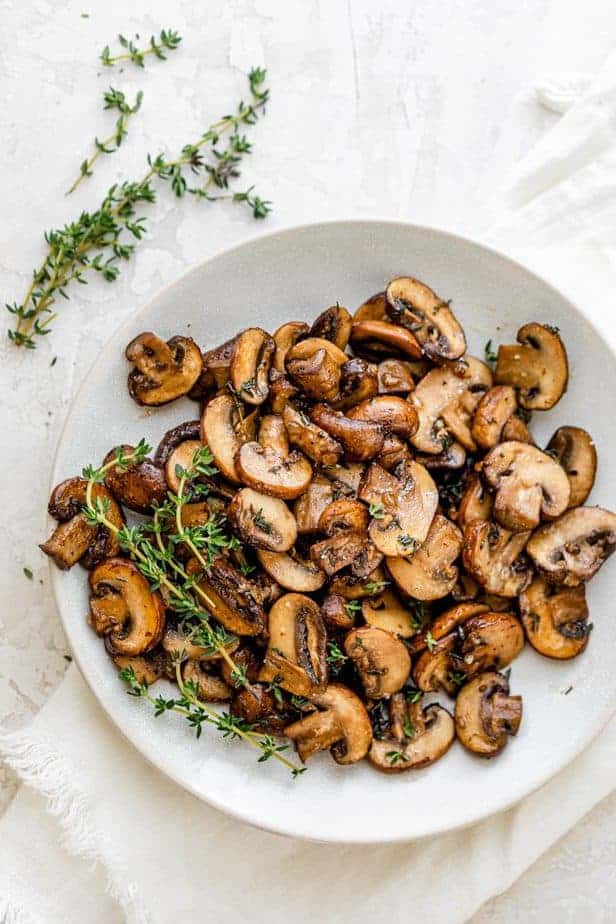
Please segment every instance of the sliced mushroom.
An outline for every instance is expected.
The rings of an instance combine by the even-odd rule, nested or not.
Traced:
[[[384,320],[355,320],[352,327],[350,341],[354,350],[361,352],[365,350],[371,355],[397,356],[415,358],[419,358],[422,354],[421,346],[417,338],[411,331],[383,319]]]
[[[368,714],[361,700],[353,692],[343,685],[334,683],[329,685],[325,691],[311,696],[311,700],[321,711],[312,713],[284,729],[285,735],[295,742],[298,755],[303,762],[319,751],[329,749],[335,761],[340,764],[350,764],[361,760],[368,752],[372,738],[372,729]]]
[[[121,558],[110,558],[98,565],[91,573],[89,582],[91,591],[90,610],[92,625],[98,635],[107,637],[111,649],[116,653],[134,656],[143,654],[155,648],[162,639],[165,627],[165,609],[160,593],[151,590],[147,580],[133,563]]]
[[[309,337],[325,339],[335,344],[339,349],[344,351],[349,341],[352,323],[352,317],[346,308],[337,304],[323,311],[317,318],[310,329]]]
[[[235,337],[216,347],[203,353],[203,367],[199,377],[191,389],[188,395],[192,400],[205,401],[213,390],[219,390],[225,387],[229,381],[230,375],[230,366],[237,337]]]
[[[517,734],[522,718],[522,696],[510,696],[508,680],[503,675],[496,672],[485,672],[472,680],[462,688],[456,700],[455,717],[457,735],[464,747],[474,753],[487,758],[495,756],[502,751],[506,744],[508,735]]]
[[[323,469],[323,475],[331,482],[334,495],[334,500],[341,498],[356,498],[358,494],[359,488],[365,469],[361,463],[347,462],[338,464],[328,466]]]
[[[338,532],[329,538],[312,545],[310,551],[311,559],[328,577],[350,565],[361,555],[363,547],[367,540],[365,533],[350,530]]]
[[[355,610],[347,605],[347,600],[341,595],[330,593],[323,600],[321,607],[321,613],[324,621],[327,626],[335,630],[349,630],[355,625]]]
[[[493,510],[495,519],[503,526],[511,531],[521,531],[532,529],[538,525],[542,517],[552,519],[556,518],[566,510],[569,502],[570,492],[569,480],[563,468],[550,456],[530,444],[511,441],[497,446],[488,453],[482,465],[482,474],[487,483],[496,491]]]
[[[274,333],[273,338],[276,346],[273,364],[273,368],[280,373],[285,373],[285,367],[286,355],[299,339],[307,335],[309,331],[309,325],[304,322],[297,321],[284,324]]]
[[[191,683],[195,685],[198,698],[205,702],[221,702],[231,700],[232,690],[223,679],[205,669],[204,664],[194,660],[187,660],[182,667],[182,678],[185,683]]]
[[[381,451],[376,458],[375,461],[385,469],[390,472],[403,462],[411,461],[413,457],[407,443],[400,438],[392,434],[385,436],[383,447]]]
[[[306,492],[296,500],[293,509],[299,534],[304,535],[318,532],[320,516],[327,506],[332,503],[334,495],[331,483],[324,476],[317,475],[312,480]]]
[[[275,602],[269,613],[269,642],[264,662],[259,674],[259,681],[275,681],[284,689],[291,693],[302,696],[311,696],[328,683],[328,666],[326,658],[326,629],[318,606],[312,599],[301,594],[288,593]]]
[[[325,582],[326,576],[320,568],[311,562],[303,559],[294,554],[273,552],[259,549],[256,556],[264,569],[279,585],[287,590],[303,593],[310,593],[319,590]]]
[[[520,597],[520,613],[528,641],[536,651],[547,657],[560,660],[573,658],[580,654],[586,647],[592,626],[588,621],[589,614],[584,585],[572,588],[560,588],[550,584],[541,577],[536,577],[527,589]]]
[[[486,612],[469,617],[462,624],[463,639],[459,649],[463,662],[461,668],[468,678],[489,669],[500,670],[508,665],[519,655],[524,645],[524,633],[518,620],[511,613],[501,612]]]
[[[270,408],[273,414],[283,414],[284,410],[288,403],[299,395],[299,389],[290,382],[286,376],[271,369],[270,376],[270,387],[269,402]]]
[[[196,580],[201,591],[206,594],[213,615],[228,631],[240,636],[263,636],[266,630],[266,613],[258,599],[258,592],[255,586],[225,558],[219,555],[205,572],[195,558],[188,561],[186,568],[188,574]]]
[[[414,458],[429,470],[450,470],[454,471],[463,468],[466,462],[467,456],[466,449],[455,441],[443,440],[443,451],[437,454],[417,453]]]
[[[83,511],[86,501],[88,483],[84,478],[74,477],[61,482],[53,489],[48,506],[49,513],[59,524],[49,538],[39,546],[44,553],[53,559],[58,568],[65,571],[79,561],[89,570],[106,558],[118,555],[120,550],[116,534],[101,524],[93,525],[88,522]],[[94,503],[104,503],[107,508],[105,516],[119,530],[124,524],[122,513],[115,500],[104,486],[95,483],[92,489],[92,499]]]
[[[242,540],[251,546],[273,552],[285,552],[293,547],[297,538],[297,525],[293,515],[283,500],[256,491],[251,488],[243,488],[237,492],[228,509],[229,521]]]
[[[556,329],[536,323],[529,323],[520,328],[517,334],[518,345],[499,346],[497,363],[495,371],[495,381],[499,384],[511,385],[518,390],[518,401],[522,407],[534,410],[545,410],[554,406],[566,390],[568,379],[568,363],[566,350]]]
[[[236,466],[243,482],[256,490],[278,498],[289,499],[297,498],[307,490],[312,476],[312,468],[305,456],[295,450],[285,455],[273,448],[264,446],[259,442],[247,442],[242,445],[238,454]]]
[[[457,690],[457,686],[455,674],[456,664],[455,648],[457,644],[457,634],[453,632],[430,644],[420,653],[413,666],[412,673],[412,678],[416,687],[423,692],[435,692],[442,689],[453,697]]]
[[[288,721],[288,715],[283,705],[278,702],[275,693],[264,685],[257,683],[252,683],[248,688],[244,687],[235,692],[230,709],[231,713],[238,716],[251,726],[253,730],[263,734],[276,735],[282,735],[284,726]]]
[[[340,367],[339,394],[332,402],[332,406],[338,410],[344,410],[353,407],[363,401],[376,395],[378,390],[378,380],[377,367],[360,357],[352,357]]]
[[[430,624],[429,632],[433,640],[437,641],[452,633],[472,617],[489,612],[489,606],[483,603],[467,603],[455,605],[439,615]],[[425,633],[419,632],[413,639],[409,646],[410,654],[414,655],[425,650],[428,646]]]
[[[130,395],[138,404],[150,406],[160,406],[187,394],[198,379],[203,367],[203,362],[200,349],[192,339],[178,336],[172,338],[166,342],[152,332],[144,332],[132,340],[125,349],[126,358],[137,367],[128,375],[128,387]]]
[[[464,532],[463,561],[466,569],[489,594],[506,597],[516,597],[525,590],[532,578],[532,569],[523,553],[530,537],[530,532],[511,533],[492,522],[475,521],[468,524]]]
[[[590,493],[594,484],[597,465],[597,455],[595,445],[589,433],[582,428],[567,426],[562,426],[554,433],[547,447],[546,451],[556,459],[565,471],[569,480],[570,492],[569,507],[573,508],[584,504]]]
[[[237,395],[249,405],[261,405],[269,395],[269,372],[272,362],[275,346],[273,338],[266,332],[259,328],[249,328],[241,333],[235,341],[230,367],[230,381]]]
[[[371,459],[383,449],[384,435],[381,425],[370,421],[354,420],[340,412],[333,410],[325,404],[316,404],[310,414],[311,421],[327,432],[342,445],[347,459],[353,461],[366,461]]]
[[[289,441],[303,451],[305,455],[320,465],[332,465],[336,463],[344,451],[342,445],[323,429],[312,422],[309,417],[287,402],[282,412],[283,419],[288,435]]]
[[[152,504],[162,504],[166,498],[167,486],[163,470],[150,459],[146,458],[140,463],[129,462],[126,466],[114,466],[108,470],[105,476],[105,485],[119,502],[130,509],[140,513],[145,513],[151,510]],[[105,457],[102,464],[107,464],[117,457],[118,448],[127,456],[134,451],[134,446],[124,445],[111,450]]]
[[[288,352],[286,358],[286,369],[290,377],[307,396],[331,402],[337,396],[342,366],[348,359],[347,355],[333,343],[323,338],[311,337],[295,344]]]
[[[379,363],[377,372],[378,390],[378,394],[392,394],[405,395],[414,390],[415,384],[410,364],[398,359],[392,358],[383,360]]]
[[[366,471],[359,494],[360,499],[378,509],[378,514],[371,519],[368,534],[376,546],[384,555],[407,557],[413,554],[426,539],[438,505],[438,491],[433,480],[425,468],[414,461],[404,462],[391,474],[375,463]]]
[[[449,307],[449,303],[442,300],[426,285],[413,277],[398,277],[390,282],[386,291],[388,316],[395,322],[411,332],[421,345],[424,354],[434,361],[459,359],[466,352],[466,342],[463,330]]]
[[[209,447],[217,467],[226,479],[235,484],[241,483],[241,477],[236,464],[236,459],[242,444],[254,438],[254,428],[246,425],[247,421],[240,419],[237,403],[231,395],[224,394],[216,397],[207,404],[204,410],[201,422],[201,434],[202,442]]]
[[[320,515],[318,527],[319,531],[331,536],[338,532],[349,530],[354,530],[360,532],[365,532],[368,525],[368,512],[365,506],[357,500],[347,499],[339,499],[328,505]]]
[[[508,441],[512,440],[532,444],[534,444],[534,439],[528,428],[527,424],[520,414],[524,410],[519,408],[509,418],[504,425],[501,436],[502,441]]]
[[[156,450],[153,458],[154,464],[164,469],[165,466],[170,456],[177,447],[184,442],[189,441],[200,441],[201,433],[201,425],[200,420],[192,420],[183,422],[165,433]]]
[[[477,448],[471,432],[472,419],[477,406],[492,383],[492,375],[487,365],[472,357],[468,357],[464,360],[433,369],[423,377],[409,399],[417,410],[419,426],[411,441],[416,448],[422,452],[435,454],[444,451],[454,438],[471,452]]]
[[[598,507],[581,507],[568,511],[555,521],[536,530],[528,544],[527,550],[537,568],[549,581],[571,587],[577,586],[581,583],[590,580],[616,548],[616,514]]]
[[[493,496],[482,482],[478,475],[472,475],[463,494],[457,511],[456,520],[459,527],[464,531],[467,525],[474,521],[487,521],[491,519],[493,507]]]
[[[375,699],[391,695],[401,689],[407,681],[411,666],[410,656],[406,647],[400,640],[386,630],[373,626],[365,626],[351,631],[346,637],[344,645],[346,654],[354,664],[367,697]]]
[[[417,414],[414,408],[408,401],[396,396],[376,396],[368,400],[363,401],[348,412],[348,416],[352,419],[371,421],[381,425],[386,434],[391,433],[408,440],[416,431],[418,426]]]
[[[350,573],[342,575],[338,575],[329,582],[329,592],[343,596],[346,600],[357,600],[375,596],[383,590],[389,583],[382,568],[378,566],[366,577],[358,577]]]
[[[368,538],[364,536],[364,542],[361,550],[359,554],[353,561],[350,566],[351,573],[360,578],[368,580],[373,573],[383,562],[384,556]]]
[[[485,393],[477,407],[474,415],[472,427],[472,437],[478,446],[485,449],[489,449],[497,445],[501,440],[504,427],[514,412],[517,405],[515,390],[510,386],[498,384]]]
[[[254,689],[253,684],[257,680],[260,669],[260,659],[253,648],[249,644],[244,641],[233,652],[233,665],[231,665],[225,660],[221,660],[220,665],[222,677],[229,686],[235,688],[242,688],[242,677],[251,685],[251,689]]]
[[[119,671],[132,669],[138,682],[149,686],[166,675],[164,659],[160,656],[160,650],[143,655],[132,656],[119,654],[106,647],[109,655]]]
[[[386,589],[377,596],[365,598],[361,606],[362,615],[367,625],[383,629],[394,635],[404,638],[409,638],[417,633],[417,621],[407,606],[405,606],[392,590]]]
[[[426,538],[419,550],[415,552],[409,561],[399,557],[386,557],[386,566],[396,585],[404,595],[423,601],[440,599],[450,593],[457,580],[459,570],[453,563],[461,552],[463,537],[459,529],[444,516],[437,513],[433,520]]]
[[[223,657],[218,649],[205,648],[195,643],[190,635],[186,635],[171,626],[167,626],[161,644],[163,650],[174,658],[189,659],[199,662],[209,660],[221,661]],[[239,645],[239,639],[232,639],[224,648],[230,654],[235,652]]]
[[[165,466],[165,477],[166,483],[173,492],[177,492],[180,484],[180,476],[182,471],[186,472],[190,470],[196,452],[202,448],[202,442],[198,440],[187,440],[177,446],[171,453],[167,459]]]
[[[389,710],[389,728],[386,737],[374,739],[369,750],[369,760],[374,767],[386,773],[397,773],[426,767],[438,760],[448,751],[455,738],[455,723],[450,713],[437,703],[424,707],[421,702],[407,704],[403,694],[396,694],[390,699]]]

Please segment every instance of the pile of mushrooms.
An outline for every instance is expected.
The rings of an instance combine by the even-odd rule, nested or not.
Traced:
[[[465,334],[449,303],[416,278],[399,277],[351,313],[338,304],[323,311],[312,324],[292,320],[271,334],[255,326],[206,351],[189,338],[142,333],[127,346],[129,394],[138,404],[153,408],[187,396],[201,408],[165,434],[153,457],[122,471],[111,468],[93,496],[105,500],[108,520],[121,526],[128,510],[147,516],[178,487],[178,465],[186,469],[197,447],[208,445],[218,473],[204,478],[199,498],[181,510],[187,524],[222,515],[242,548],[222,551],[198,580],[212,602],[212,617],[230,633],[229,655],[243,671],[245,683],[238,687],[226,659],[208,652],[183,637],[169,600],[123,555],[113,534],[84,517],[85,480],[71,477],[54,489],[48,509],[59,525],[41,548],[64,570],[79,562],[90,571],[90,622],[118,667],[131,666],[146,683],[173,678],[172,655],[184,651],[183,676],[195,682],[202,700],[225,703],[255,729],[291,739],[302,761],[325,750],[341,765],[364,759],[388,774],[423,768],[445,755],[456,737],[468,751],[487,759],[500,753],[521,724],[522,699],[510,693],[507,669],[528,642],[539,655],[558,660],[578,657],[587,646],[591,627],[584,588],[616,547],[616,514],[588,503],[598,460],[591,435],[576,426],[559,427],[545,448],[537,445],[529,428],[532,413],[552,409],[568,386],[568,358],[557,329],[534,321],[518,330],[517,343],[499,347],[495,366],[467,354]],[[200,570],[187,555],[187,574]],[[449,708],[436,697],[455,701]]]

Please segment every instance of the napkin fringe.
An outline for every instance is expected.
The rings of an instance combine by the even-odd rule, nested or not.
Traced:
[[[95,864],[101,863],[106,871],[106,891],[121,907],[128,924],[150,924],[150,917],[138,895],[136,885],[113,875],[102,848],[104,838],[96,826],[86,797],[75,784],[76,770],[58,753],[50,742],[34,741],[25,729],[14,732],[0,732],[0,756],[17,774],[22,782],[30,786],[47,800],[49,812],[56,818],[63,831],[62,847],[75,856]],[[40,924],[22,909],[7,901],[0,900],[0,921],[4,924]]]

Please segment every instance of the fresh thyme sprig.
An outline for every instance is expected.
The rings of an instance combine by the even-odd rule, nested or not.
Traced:
[[[114,153],[118,150],[127,134],[127,125],[130,117],[138,112],[141,106],[143,95],[142,91],[137,92],[133,106],[127,102],[124,92],[111,87],[103,93],[104,109],[116,109],[120,114],[116,122],[114,132],[100,142],[97,136],[94,140],[95,152],[88,158],[84,159],[80,166],[79,176],[75,180],[67,191],[67,195],[72,193],[86,177],[92,176],[94,163],[101,155]]]
[[[239,177],[237,159],[229,170],[228,162],[220,171],[220,158],[214,153],[222,135],[230,135],[226,151],[233,148],[233,158],[242,158],[252,148],[239,133],[242,127],[253,125],[264,112],[270,91],[265,87],[266,71],[257,67],[249,73],[250,102],[241,101],[235,113],[225,116],[214,123],[194,142],[185,146],[176,158],[168,159],[163,154],[148,158],[148,170],[140,180],[115,184],[109,189],[100,206],[93,212],[83,211],[78,219],[60,228],[45,233],[47,252],[39,268],[35,271],[22,303],[7,304],[6,308],[17,320],[16,327],[7,334],[15,345],[32,349],[36,348],[35,337],[47,335],[56,316],[52,309],[59,296],[69,298],[67,288],[72,280],[86,285],[89,272],[99,273],[107,282],[118,278],[120,261],[130,259],[137,243],[146,232],[146,216],[137,214],[138,206],[156,202],[155,178],[169,182],[175,195],[182,198],[187,193],[208,201],[224,198],[247,205],[255,219],[263,219],[269,212],[272,204],[255,195],[252,187],[242,192],[216,194],[213,189],[226,190],[229,180]],[[188,177],[201,174],[206,177],[201,187],[189,186]],[[214,160],[211,164],[204,156],[207,151]]]
[[[153,34],[148,47],[141,49],[131,40],[119,34],[118,39],[120,45],[127,51],[113,56],[109,46],[105,46],[100,55],[101,63],[108,67],[112,67],[119,62],[130,61],[139,67],[145,67],[145,58],[150,55],[162,60],[166,60],[166,52],[177,49],[182,40],[182,38],[177,31],[170,29],[162,29],[157,40]]]

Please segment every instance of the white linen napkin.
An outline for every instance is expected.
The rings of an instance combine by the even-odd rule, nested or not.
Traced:
[[[0,736],[0,752],[25,783],[0,823],[0,919],[10,924],[53,924],[76,920],[108,924],[125,919],[133,924],[164,924],[219,919],[305,924],[324,917],[328,922],[426,920],[433,924],[462,924],[491,896],[502,891],[613,788],[616,759],[616,721],[579,757],[548,784],[511,810],[468,829],[406,845],[357,847],[305,844],[252,829],[204,805],[152,769],[109,723],[73,665],[60,687],[26,730]],[[488,237],[550,276],[573,297],[593,306],[594,320],[615,345],[606,292],[614,291],[616,280],[616,53],[587,89],[583,80],[575,84],[581,96],[516,171]],[[552,78],[548,97],[562,101],[570,91],[559,91]]]

